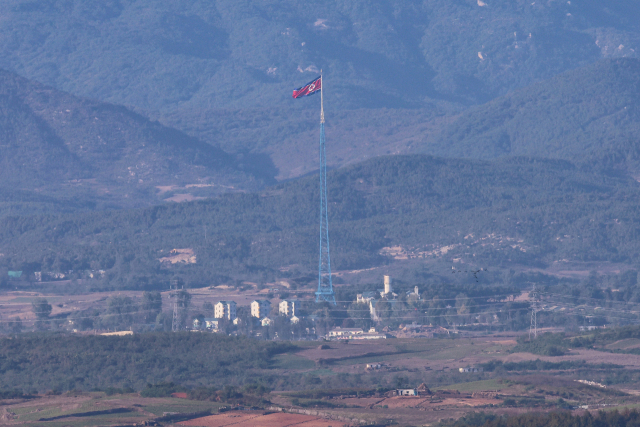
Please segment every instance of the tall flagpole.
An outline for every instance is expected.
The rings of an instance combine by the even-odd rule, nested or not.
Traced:
[[[320,89],[321,97],[321,121],[320,121],[322,129],[320,130],[323,130],[324,124],[325,122],[323,104],[323,96],[324,82],[322,76],[322,69],[321,71],[321,91]]]
[[[324,124],[325,122],[323,104],[323,100],[324,84],[321,70],[321,106],[320,129],[320,230],[320,244],[319,263],[318,290],[316,293],[316,302],[325,301],[336,305],[335,296],[332,286],[329,243],[328,216],[327,188],[326,167],[325,134]]]

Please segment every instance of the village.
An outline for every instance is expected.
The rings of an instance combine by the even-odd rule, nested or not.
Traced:
[[[384,289],[357,294],[354,304],[368,307],[368,316],[371,320],[371,326],[367,328],[336,326],[323,331],[315,326],[324,320],[318,314],[312,314],[315,305],[312,301],[286,298],[274,303],[269,299],[255,299],[247,306],[241,306],[233,300],[219,300],[213,306],[213,317],[196,315],[190,325],[184,325],[185,329],[193,331],[206,331],[216,333],[229,332],[229,326],[234,325],[237,331],[231,331],[230,335],[237,335],[240,328],[245,323],[249,322],[254,336],[263,336],[263,331],[258,327],[273,327],[284,323],[290,326],[302,326],[304,333],[300,338],[304,340],[319,339],[329,341],[362,340],[375,340],[391,338],[432,338],[461,332],[456,329],[450,330],[441,326],[423,325],[412,322],[408,324],[401,324],[396,328],[380,325],[381,318],[376,311],[376,306],[379,301],[385,301],[392,306],[398,302],[398,294],[393,291],[391,276],[384,275]],[[407,292],[407,297],[416,300],[421,299],[417,285],[412,292]],[[284,337],[277,332],[270,337],[276,339],[290,339],[288,335]],[[241,316],[246,312],[251,316]]]

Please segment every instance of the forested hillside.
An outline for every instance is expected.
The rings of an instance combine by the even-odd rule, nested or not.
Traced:
[[[446,157],[489,158],[517,155],[567,159],[571,161],[595,163],[602,167],[627,169],[634,173],[640,170],[640,149],[637,143],[640,137],[640,59],[606,59],[518,90],[458,115],[437,108],[425,109],[387,109],[336,111],[327,111],[327,136],[329,165],[340,166],[380,154],[428,153]],[[317,155],[309,146],[317,140],[317,112],[260,112],[254,110],[245,112],[222,112],[212,120],[194,116],[188,124],[173,116],[171,122],[206,140],[222,140],[224,149],[265,152],[270,155],[279,171],[278,178],[287,178],[301,175],[317,168]]]
[[[0,64],[27,77],[79,95],[155,111],[183,109],[267,107],[289,103],[292,82],[304,82],[324,68],[333,102],[345,107],[417,107],[430,98],[475,104],[569,69],[607,57],[636,56],[640,49],[640,12],[632,0],[564,2],[531,2],[459,0],[384,0],[354,4],[337,1],[247,1],[223,0],[213,1],[102,1],[98,7],[82,1],[30,0],[8,0],[0,5],[0,36],[4,41],[0,49]]]
[[[324,70],[327,111],[330,166],[339,167],[377,155],[421,152],[446,156],[494,156],[510,148],[516,154],[547,156],[547,151],[517,150],[520,138],[536,138],[544,150],[553,151],[559,134],[597,149],[597,142],[624,139],[613,126],[599,128],[609,116],[584,105],[577,119],[572,111],[559,114],[568,121],[555,123],[544,119],[550,108],[570,109],[568,105],[540,101],[528,122],[504,121],[514,113],[501,100],[471,112],[439,140],[456,142],[451,150],[432,147],[437,135],[460,111],[562,73],[608,58],[638,57],[640,50],[640,11],[631,0],[564,2],[479,2],[475,0],[383,0],[353,5],[332,0],[327,2],[274,1],[105,1],[95,8],[82,2],[11,0],[0,4],[0,67],[73,94],[123,105],[241,158],[238,164],[268,178],[289,179],[316,171],[317,99],[292,101],[291,90]],[[558,93],[590,103],[618,106],[614,85],[624,82],[613,72],[607,87],[589,86],[595,75],[587,71],[572,76],[598,92],[600,98],[587,99],[580,82],[566,78],[551,82],[547,91],[552,97]],[[36,145],[45,140],[53,151],[55,135],[30,135]],[[61,172],[75,161],[63,152],[56,154]],[[521,136],[504,128],[529,128],[540,118],[543,124]],[[619,114],[613,117],[619,125],[635,119]],[[595,131],[589,142],[575,135]],[[476,135],[490,146],[479,144],[475,144]]]
[[[451,263],[454,258],[467,264],[495,268],[522,265],[544,267],[557,260],[613,262],[633,264],[640,262],[638,235],[640,186],[630,178],[602,175],[567,162],[516,158],[491,162],[472,160],[449,160],[423,156],[391,156],[374,159],[329,173],[329,186],[332,264],[336,270],[360,269],[397,262],[398,254],[420,261],[427,268],[435,263]],[[96,212],[74,215],[23,217],[7,217],[0,220],[0,264],[9,269],[56,271],[91,269],[107,269],[107,279],[91,286],[138,288],[166,287],[173,274],[181,275],[191,287],[244,278],[261,280],[308,275],[317,265],[317,176],[276,186],[260,194],[229,194],[213,200],[159,206],[143,210]],[[192,248],[197,262],[169,264],[158,261],[175,248]]]
[[[210,190],[211,195],[234,187],[256,189],[263,182],[250,171],[243,171],[237,158],[212,145],[201,142],[178,131],[151,121],[122,107],[78,98],[4,71],[0,71],[0,191],[3,195],[0,207],[0,214],[33,209],[38,210],[44,206],[54,210],[94,206],[140,206],[161,201],[156,186],[168,188],[195,184]]]
[[[454,157],[493,158],[501,156],[522,155],[565,159],[573,161],[590,161],[609,166],[621,166],[637,172],[640,167],[640,63],[638,59],[618,59],[606,61],[568,72],[548,80],[517,91],[466,112],[444,130],[435,146],[425,142],[425,150]]]

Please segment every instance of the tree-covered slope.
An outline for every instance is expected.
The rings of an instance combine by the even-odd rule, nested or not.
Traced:
[[[224,0],[210,1],[143,0],[129,1],[106,0],[97,5],[78,0],[10,0],[0,3],[0,63],[17,73],[75,94],[154,111],[173,111],[180,109],[271,107],[289,105],[292,85],[305,82],[323,68],[327,77],[327,89],[331,103],[346,107],[417,107],[430,98],[467,103],[478,103],[558,73],[608,57],[636,56],[640,49],[640,12],[634,0],[533,2],[500,0],[481,2],[474,0],[382,0],[365,2],[321,1]]]
[[[470,109],[443,131],[435,145],[427,146],[426,150],[443,155],[458,157],[489,158],[512,155],[520,155],[567,159],[573,161],[594,161],[611,166],[625,166],[635,171],[640,170],[640,66],[640,59],[617,59],[604,61],[562,74],[547,81],[541,82],[494,100],[484,105]]]
[[[180,132],[151,121],[123,107],[82,99],[28,80],[5,71],[0,71],[0,187],[4,188],[1,204],[15,203],[25,199],[24,194],[31,193],[31,203],[50,196],[66,199],[74,195],[80,195],[80,203],[100,200],[117,205],[142,205],[157,201],[156,186],[182,186],[190,184],[200,184],[227,189],[230,185],[254,189],[259,179],[240,169],[236,158],[219,149]]]
[[[336,270],[358,269],[395,263],[399,253],[425,264],[458,261],[491,268],[519,265],[542,267],[558,260],[640,263],[638,237],[640,186],[628,177],[599,175],[588,168],[579,168],[568,162],[517,158],[489,161],[442,159],[419,155],[381,157],[329,173],[329,204],[332,264]],[[0,268],[51,271],[106,269],[107,278],[102,286],[140,288],[165,287],[173,274],[182,275],[190,285],[206,285],[235,278],[271,279],[312,273],[317,266],[317,177],[309,177],[274,187],[258,194],[229,194],[213,200],[158,206],[142,210],[95,212],[73,215],[0,218]],[[193,248],[196,264],[163,264],[158,260],[175,248]]]
[[[0,339],[0,377],[3,383],[26,391],[73,390],[103,389],[109,387],[130,387],[140,391],[145,385],[172,381],[185,386],[240,385],[255,382],[251,374],[258,375],[269,368],[274,356],[290,350],[294,347],[287,343],[262,342],[243,337],[233,338],[218,334],[163,334],[155,333],[124,337],[45,335],[23,335]]]

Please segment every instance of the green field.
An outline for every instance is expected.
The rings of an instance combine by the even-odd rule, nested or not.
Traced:
[[[488,379],[490,380],[475,381],[471,382],[454,384],[438,388],[434,390],[456,390],[462,392],[487,391],[494,390],[502,390],[510,387],[512,385],[507,383],[500,379]]]

